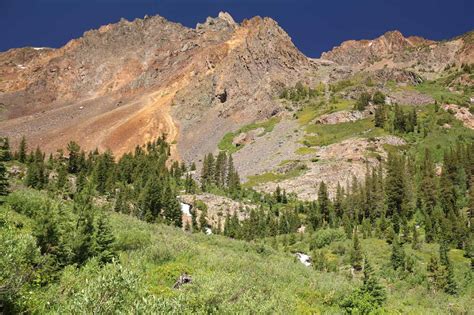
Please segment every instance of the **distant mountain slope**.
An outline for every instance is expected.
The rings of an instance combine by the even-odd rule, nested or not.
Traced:
[[[214,148],[224,133],[241,124],[268,117],[279,110],[272,99],[279,89],[301,77],[314,68],[314,63],[297,50],[286,33],[271,19],[257,17],[238,25],[228,13],[220,13],[217,18],[212,18],[192,29],[170,22],[159,16],[137,19],[131,22],[124,20],[88,32],[59,49],[24,48],[11,50],[0,54],[0,100],[3,120],[0,124],[0,134],[10,136],[14,143],[25,134],[33,145],[41,145],[51,152],[71,140],[76,140],[85,148],[110,148],[117,154],[121,154],[164,133],[168,134],[170,142],[178,140],[180,155],[190,159]]]
[[[373,70],[385,67],[392,68],[411,68],[423,73],[438,72],[442,70],[448,65],[453,64],[474,63],[474,33],[470,32],[450,40],[438,42],[415,36],[405,37],[398,31],[390,31],[373,40],[349,40],[334,48],[330,51],[322,54],[321,58],[333,61],[338,64],[363,69]]]

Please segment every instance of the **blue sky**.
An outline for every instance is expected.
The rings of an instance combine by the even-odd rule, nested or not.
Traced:
[[[450,38],[474,29],[474,1],[460,0],[441,1],[435,0],[355,0],[351,1],[270,0],[41,0],[0,0],[0,52],[14,47],[37,46],[60,47],[70,39],[80,37],[84,31],[117,21],[122,17],[129,19],[157,14],[190,27],[194,27],[196,23],[204,21],[207,16],[216,16],[219,11],[228,11],[237,21],[257,15],[273,17],[289,33],[297,47],[309,56],[316,57],[347,39],[373,38],[389,30],[399,29],[404,35],[417,35],[437,40]]]

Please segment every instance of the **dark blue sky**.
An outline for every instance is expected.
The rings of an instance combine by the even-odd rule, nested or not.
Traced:
[[[116,22],[122,17],[129,19],[150,15],[159,14],[170,20],[192,27],[198,22],[204,21],[207,16],[216,16],[219,11],[228,11],[237,21],[257,15],[273,17],[287,31],[299,49],[309,56],[316,57],[344,40],[351,39],[373,38],[389,30],[398,29],[405,35],[418,35],[433,39],[446,39],[474,29],[474,0],[451,0],[447,1],[431,0],[331,0],[327,1],[295,0],[0,0],[0,52],[14,47],[33,46],[41,46],[58,47],[64,45],[68,40],[81,36],[84,31],[112,22]]]

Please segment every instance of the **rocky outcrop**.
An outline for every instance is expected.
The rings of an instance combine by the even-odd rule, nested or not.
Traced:
[[[327,124],[331,125],[336,124],[348,122],[352,122],[365,118],[369,115],[368,111],[361,112],[363,111],[350,111],[342,110],[344,111],[340,111],[332,113],[322,115],[315,120],[316,125],[317,124]]]
[[[354,177],[359,181],[363,180],[368,168],[377,166],[381,160],[385,159],[387,154],[384,148],[386,144],[397,146],[406,144],[403,139],[393,136],[387,136],[369,139],[358,138],[350,139],[324,147],[319,148],[310,160],[305,161],[307,170],[299,176],[278,182],[271,182],[259,185],[255,189],[270,193],[274,192],[277,186],[286,190],[286,192],[295,194],[300,198],[306,200],[313,200],[317,199],[317,192],[320,184],[323,180],[328,187],[328,192],[331,197],[335,196],[338,183],[345,188],[350,186]]]
[[[197,200],[205,204],[207,208],[207,222],[211,227],[216,228],[220,227],[223,228],[227,216],[233,216],[235,213],[239,220],[243,220],[249,216],[248,210],[255,208],[255,204],[235,201],[229,198],[208,193],[204,193],[197,195],[183,195],[179,197],[180,201],[190,205],[195,205]],[[201,215],[203,209],[195,208],[193,207],[194,214],[198,217]]]
[[[464,125],[466,127],[474,130],[474,115],[470,112],[469,108],[463,107],[453,104],[445,104],[444,106],[443,104],[443,109],[453,114],[454,114],[455,118],[461,121]]]
[[[433,104],[435,101],[431,96],[421,93],[415,90],[410,90],[406,89],[408,90],[403,90],[392,92],[389,95],[388,101],[391,103],[395,103],[407,105],[412,105],[416,106],[421,105]]]
[[[240,147],[246,144],[250,143],[260,136],[265,132],[265,128],[256,128],[258,129],[251,130],[247,132],[243,132],[238,135],[233,139],[232,144],[237,147]]]

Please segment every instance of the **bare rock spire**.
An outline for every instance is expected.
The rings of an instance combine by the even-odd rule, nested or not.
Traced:
[[[218,18],[225,21],[230,25],[235,25],[237,24],[231,15],[227,12],[222,12],[222,11],[218,13]]]

